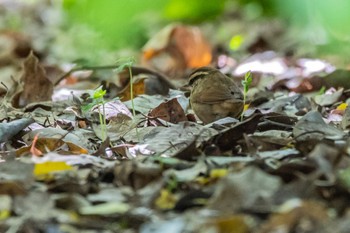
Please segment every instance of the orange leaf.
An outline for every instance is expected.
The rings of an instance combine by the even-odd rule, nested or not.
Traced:
[[[144,83],[145,78],[141,78],[134,81],[133,86],[133,96],[134,98],[137,96],[145,93],[145,81]],[[120,97],[122,101],[126,101],[131,99],[131,96],[130,83],[117,95]]]

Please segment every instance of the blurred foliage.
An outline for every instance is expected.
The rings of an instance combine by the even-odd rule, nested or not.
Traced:
[[[206,0],[204,5],[202,0],[169,0],[166,6],[163,14],[165,18],[172,20],[178,20],[192,23],[205,21],[214,19],[224,11],[225,7],[226,0],[219,0],[221,1],[213,0]]]
[[[69,21],[73,23],[78,23],[87,25],[103,36],[101,43],[105,43],[104,46],[112,48],[119,48],[123,46],[134,47],[141,47],[146,40],[147,25],[152,24],[152,20],[157,19],[164,8],[167,1],[161,0],[130,0],[126,1],[104,0],[63,0],[63,6],[69,18]]]
[[[350,1],[346,0],[306,0],[249,0],[238,0],[242,7],[252,11],[258,9],[262,12],[260,17],[272,17],[286,22],[289,26],[288,28],[290,32],[294,32],[294,39],[309,46],[310,44],[314,46],[317,52],[325,54],[333,54],[344,57],[348,57],[347,55],[350,51],[350,24],[346,23],[350,21],[349,8],[350,10]]]
[[[45,4],[38,4],[37,11],[42,13],[41,18],[46,20],[45,25],[52,30],[46,34],[53,34],[51,41],[55,44],[50,51],[59,57],[71,61],[79,58],[83,58],[94,64],[104,64],[116,59],[116,52],[123,53],[122,49],[139,51],[149,38],[157,32],[164,26],[174,21],[192,24],[207,22],[214,24],[215,31],[210,36],[214,38],[225,38],[214,42],[223,43],[234,51],[238,50],[249,38],[250,33],[251,25],[258,25],[265,20],[274,20],[286,24],[284,28],[289,37],[288,43],[306,51],[302,54],[318,56],[324,54],[336,55],[346,62],[350,62],[347,55],[350,51],[350,29],[348,9],[350,9],[350,1],[346,0],[211,0],[76,0],[62,0],[60,1],[50,1],[52,9],[43,12],[40,7],[45,7]],[[19,14],[15,10],[5,11],[0,9],[2,16],[0,23],[0,28],[20,30],[24,28],[35,37],[40,38],[40,33],[35,34],[38,28],[32,27],[33,23],[27,15]],[[55,16],[55,10],[62,12],[62,6],[64,16],[58,20]],[[55,29],[59,24],[65,33]],[[234,29],[242,27],[245,31],[241,32]],[[40,0],[29,0],[25,3],[32,2],[40,2]],[[44,43],[36,40],[39,47]],[[218,19],[215,23],[210,22]],[[127,56],[136,54],[125,54]]]
[[[336,2],[331,0],[282,0],[208,0],[204,2],[200,0],[130,0],[126,1],[104,0],[63,0],[63,6],[71,21],[88,25],[102,35],[103,41],[98,43],[105,43],[106,47],[117,48],[124,46],[139,48],[145,43],[148,38],[153,26],[159,26],[159,22],[164,24],[168,21],[180,21],[190,23],[197,23],[214,19],[225,11],[230,11],[228,3],[235,3],[241,7],[235,11],[240,11],[250,18],[256,20],[266,17],[273,17],[278,19],[284,21],[292,27],[300,29],[300,35],[295,35],[295,39],[305,39],[318,46],[325,51],[334,52],[342,52],[345,41],[346,44],[350,38],[350,24],[346,23],[350,20],[350,14],[347,13],[350,8],[350,1],[344,0],[337,0]]]
[[[147,32],[153,31],[149,28],[161,21],[180,21],[194,23],[212,19],[221,14],[225,7],[226,0],[219,1],[213,0],[207,0],[204,5],[202,0],[135,0],[120,1],[112,0],[63,0],[63,7],[67,14],[70,22],[83,24],[87,25],[102,35],[105,45],[112,48],[119,48],[123,46],[127,46],[137,48],[141,47],[147,40]]]

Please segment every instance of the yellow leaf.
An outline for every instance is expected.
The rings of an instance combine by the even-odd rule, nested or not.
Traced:
[[[156,199],[155,204],[157,207],[158,208],[164,210],[171,209],[175,206],[176,202],[176,197],[171,193],[167,190],[166,189],[162,189],[160,192],[160,196]]]
[[[69,165],[64,162],[60,161],[55,162],[51,161],[47,161],[49,162],[35,164],[34,173],[35,176],[43,176],[48,175],[53,172],[64,171],[73,169],[73,167]]]
[[[0,220],[4,220],[8,218],[10,215],[10,211],[8,210],[0,210]]]
[[[205,177],[201,176],[196,178],[196,182],[197,182],[202,185],[206,185],[212,182],[214,182],[220,178],[221,178],[227,175],[228,171],[227,169],[212,169],[210,172],[209,177]]]
[[[249,108],[250,104],[245,104],[244,107],[244,111],[245,111]]]
[[[228,171],[227,169],[212,169],[210,172],[210,177],[213,179],[217,179],[223,177],[227,175]]]
[[[196,182],[202,185],[205,185],[211,182],[211,179],[207,177],[199,177],[195,179]]]
[[[337,110],[345,110],[348,105],[347,103],[340,103],[342,104],[338,105]]]
[[[240,215],[231,215],[233,216],[228,216],[220,217],[215,219],[210,223],[213,225],[217,227],[218,232],[228,232],[243,233],[247,233],[249,232],[249,228],[247,224],[244,216]]]

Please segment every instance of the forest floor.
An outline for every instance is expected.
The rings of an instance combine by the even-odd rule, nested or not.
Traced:
[[[142,48],[134,52],[138,58],[115,59],[115,63],[84,64],[62,59],[64,39],[53,42],[53,31],[64,32],[38,19],[38,8],[26,9],[18,7],[18,14],[29,14],[25,30],[0,30],[0,144],[0,232],[178,232],[233,232],[237,233],[302,232],[350,232],[349,210],[350,186],[350,142],[349,71],[338,67],[330,61],[292,54],[294,46],[277,50],[283,40],[280,36],[281,25],[263,24],[252,26],[256,32],[247,42],[241,43],[241,36],[232,37],[230,47],[210,36],[216,27],[209,24],[193,26],[182,24],[171,24],[155,33]],[[244,112],[239,119],[225,118],[209,124],[202,124],[189,105],[188,75],[195,67],[212,66],[231,77],[242,89],[247,98]],[[244,91],[241,83],[249,70],[252,75],[252,82]],[[267,31],[258,29],[262,25],[272,27]],[[0,4],[0,10],[7,11],[6,5]],[[230,24],[226,21],[219,27],[226,27]],[[231,52],[237,47],[242,49],[238,52]]]

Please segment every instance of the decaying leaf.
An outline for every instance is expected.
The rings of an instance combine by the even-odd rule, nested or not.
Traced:
[[[209,141],[213,142],[212,143],[205,143],[210,145],[213,143],[213,144],[217,145],[220,150],[224,151],[233,148],[236,143],[238,139],[242,138],[244,133],[248,134],[253,132],[255,131],[259,121],[262,116],[261,114],[257,114],[242,122],[238,123],[232,127],[219,133],[219,134],[209,140]]]
[[[132,96],[134,98],[145,93],[145,77],[142,78],[136,79],[133,82],[132,88],[133,92],[132,92],[133,94],[131,96],[130,82],[118,95],[118,97],[123,101],[127,101],[131,99]]]
[[[343,88],[338,89],[340,90],[335,91],[335,90],[331,93],[326,93],[322,95],[319,95],[315,96],[315,102],[321,106],[324,106],[331,105],[337,102],[341,96],[343,92]]]
[[[170,89],[176,89],[175,85],[174,85],[170,82],[166,76],[161,73],[145,67],[137,66],[133,66],[125,69],[120,73],[118,74],[119,78],[118,82],[120,87],[123,89],[130,84],[130,70],[128,69],[131,69],[131,73],[134,80],[144,79],[144,83],[145,89],[144,94],[151,95],[155,95],[157,94],[162,95],[166,95],[168,94]]]
[[[182,121],[187,121],[187,118],[180,104],[178,103],[177,98],[174,98],[170,100],[160,104],[159,106],[151,110],[147,117],[151,117],[150,121],[152,121],[152,118],[158,118],[168,122],[175,123],[175,124]],[[157,125],[157,122],[154,123]]]
[[[327,210],[322,204],[315,201],[311,201],[291,200],[290,203],[285,203],[283,208],[287,208],[287,210],[282,211],[271,216],[269,220],[262,227],[258,233],[266,233],[275,232],[279,229],[284,229],[283,233],[284,232],[289,232],[295,230],[302,232],[312,231],[313,228],[317,231],[318,227],[322,226],[328,219],[328,215]],[[290,204],[289,208],[286,206]]]
[[[344,137],[344,132],[328,124],[326,124],[322,118],[322,115],[317,111],[310,111],[298,121],[293,129],[293,133],[294,137],[298,140],[305,140],[306,138],[313,139],[327,138],[340,139]]]
[[[170,77],[175,78],[182,78],[184,71],[188,68],[195,68],[209,65],[212,59],[211,50],[210,46],[203,36],[199,28],[175,24],[173,24],[166,27],[159,32],[150,40],[146,44],[143,49],[143,62],[145,65],[161,71]]]
[[[149,183],[157,179],[161,173],[161,167],[155,164],[143,164],[139,162],[135,161],[125,161],[116,165],[114,169],[114,177],[115,175],[114,183],[117,185],[127,185],[132,187],[138,189],[143,187]]]
[[[242,172],[228,174],[225,178],[221,179],[209,203],[209,207],[220,211],[229,212],[236,211],[240,209],[250,209],[252,210],[260,208],[264,206],[269,206],[272,201],[274,193],[278,190],[281,185],[281,180],[277,177],[268,174],[254,167],[248,167],[241,171]]]
[[[227,216],[224,216],[209,220],[209,223],[204,226],[208,227],[212,227],[218,231],[216,232],[229,232],[242,233],[246,233],[250,232],[249,227],[250,229],[249,224],[248,225],[249,220],[247,216],[241,215],[231,215]]]
[[[23,74],[21,77],[21,82],[23,82],[23,90],[19,98],[19,102],[15,104],[20,107],[23,107],[31,103],[51,100],[53,92],[53,85],[51,81],[47,78],[46,73],[44,69],[40,64],[38,58],[31,52],[24,62],[23,69]]]

